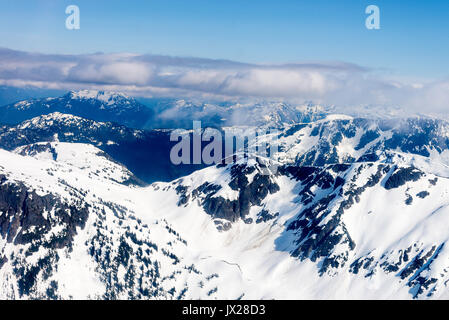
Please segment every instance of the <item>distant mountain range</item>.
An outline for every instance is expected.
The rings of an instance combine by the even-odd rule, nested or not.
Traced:
[[[34,117],[55,112],[70,114],[95,121],[106,122],[114,122],[131,128],[142,129],[191,129],[193,121],[201,120],[203,127],[216,127],[251,126],[277,128],[283,128],[287,125],[312,122],[322,119],[331,114],[343,114],[358,118],[381,119],[394,119],[402,117],[406,114],[403,110],[391,108],[382,108],[374,106],[351,108],[317,105],[312,103],[294,104],[286,102],[272,101],[212,101],[208,102],[193,100],[166,98],[132,98],[123,93],[92,90],[79,90],[66,93],[59,97],[51,97],[24,99],[5,105],[0,104],[0,123],[7,124],[16,124]],[[49,93],[46,91],[26,91],[21,89],[17,92],[10,88],[0,86],[0,99],[2,91],[15,97],[41,96]]]
[[[139,99],[143,103],[122,93],[90,90],[82,90],[69,92],[57,98],[39,98],[22,100],[0,107],[0,123],[7,124],[17,124],[25,120],[38,116],[56,112],[73,115],[100,122],[114,122],[131,128],[146,129],[155,129],[162,128],[169,129],[180,128],[191,129],[193,121],[201,120],[204,126],[218,127],[233,126],[256,126],[281,127],[286,124],[291,124],[301,122],[308,122],[321,119],[327,114],[322,107],[307,104],[298,106],[279,102],[245,103],[226,102],[222,103],[199,103],[189,102],[182,99]]]
[[[148,108],[134,99],[120,93],[89,90],[76,91],[72,91],[58,98],[46,98],[26,100],[0,107],[0,123],[9,124],[16,124],[28,119],[38,116],[57,112],[70,114],[92,120],[99,121],[109,121],[124,125],[133,128],[141,128],[145,127],[152,117],[152,111]]]

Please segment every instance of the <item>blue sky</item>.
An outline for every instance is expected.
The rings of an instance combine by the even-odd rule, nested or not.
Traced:
[[[312,1],[290,0],[127,0],[32,0],[10,1],[2,0],[0,4],[0,85],[65,90],[89,89],[121,91],[135,96],[152,97],[160,96],[193,99],[255,99],[284,100],[356,107],[362,105],[399,107],[418,112],[449,113],[449,1],[387,0],[318,0]],[[81,30],[67,30],[65,26],[67,5],[78,5],[81,15]],[[368,30],[365,26],[366,15],[365,10],[368,5],[377,5],[380,9],[381,30]]]
[[[24,51],[73,54],[101,52],[128,52],[225,59],[254,63],[279,63],[313,61],[343,61],[373,68],[379,68],[398,76],[429,78],[443,78],[449,76],[449,1],[399,1],[320,0],[314,1],[284,0],[271,1],[261,0],[228,0],[224,1],[208,0],[130,0],[126,1],[108,0],[76,0],[64,1],[44,0],[0,1],[0,46]],[[79,5],[81,13],[81,29],[77,31],[65,30],[65,7],[70,4]],[[381,30],[367,30],[364,25],[366,16],[365,9],[368,4],[378,5],[381,11]]]

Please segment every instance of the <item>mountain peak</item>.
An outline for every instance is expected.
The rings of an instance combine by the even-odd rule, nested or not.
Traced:
[[[60,112],[54,112],[49,114],[38,116],[28,120],[26,120],[19,125],[19,129],[25,129],[30,127],[46,127],[50,122],[52,123],[56,122],[57,123],[65,122],[63,123],[76,122],[81,122],[86,120],[80,117],[69,114],[65,114]]]
[[[114,122],[131,127],[136,128],[144,127],[152,115],[152,111],[148,108],[133,98],[119,92],[90,90],[82,90],[78,91],[70,91],[61,97],[55,98],[45,98],[28,100],[5,106],[0,109],[0,122],[8,124],[18,124],[28,119],[47,114],[57,112],[64,114],[70,114],[84,118],[102,122]]]
[[[72,99],[78,99],[82,100],[87,99],[93,99],[108,103],[108,104],[112,104],[118,99],[126,99],[131,100],[131,98],[125,94],[121,92],[107,91],[89,90],[85,89],[87,90],[71,91],[66,95],[68,96]]]

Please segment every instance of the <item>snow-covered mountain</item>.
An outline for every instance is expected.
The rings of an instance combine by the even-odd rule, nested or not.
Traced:
[[[150,208],[136,199],[145,196],[144,189],[138,188],[131,173],[123,167],[113,162],[98,149],[92,146],[81,144],[52,143],[32,145],[9,152],[0,150],[0,277],[0,299],[20,299],[27,298],[50,299],[63,298],[122,299],[133,298],[137,299],[152,298],[167,299],[182,298],[189,287],[192,295],[206,297],[217,282],[215,275],[199,268],[188,255],[187,242],[163,219],[158,219],[147,216],[144,223],[139,216],[144,217]],[[181,254],[186,256],[181,260],[177,257]],[[132,210],[138,210],[138,216]]]
[[[55,98],[48,98],[25,100],[4,106],[0,108],[0,123],[12,124],[16,124],[31,118],[56,112],[70,114],[97,121],[106,121],[115,122],[133,128],[143,128],[152,117],[152,111],[148,108],[135,100],[122,93],[110,92],[91,90],[83,90],[79,91],[71,91],[61,97]]]
[[[0,276],[2,280],[0,296],[4,298],[114,298],[128,299],[163,298],[224,298],[228,299],[315,298],[447,298],[449,253],[447,249],[449,170],[423,156],[400,153],[391,154],[390,161],[374,161],[313,167],[286,165],[273,170],[261,160],[209,167],[172,182],[140,186],[128,170],[114,162],[93,146],[55,142],[20,147],[12,152],[0,150]]]
[[[123,164],[141,179],[148,183],[156,181],[169,181],[192,172],[204,166],[198,165],[185,165],[175,166],[170,161],[170,150],[174,142],[169,141],[170,131],[164,130],[139,130],[108,122],[99,122],[82,118],[77,116],[57,112],[36,117],[13,126],[0,126],[0,147],[8,150],[12,150],[18,147],[39,142],[50,142],[54,141],[91,144],[101,149],[117,161]]]
[[[117,92],[90,90],[81,90],[79,91],[71,91],[59,97],[31,99],[23,100],[0,107],[0,124],[16,124],[32,118],[56,112],[73,115],[100,122],[114,122],[128,127],[140,129],[144,128],[148,129],[163,128],[168,129],[191,128],[193,121],[201,120],[204,126],[219,127],[241,125],[274,127],[279,128],[289,124],[315,121],[324,118],[331,109],[311,104],[293,104],[282,102],[263,101],[259,102],[237,102],[227,101],[218,103],[214,102],[207,103],[188,101],[181,99],[141,99],[147,106],[123,93]]]
[[[241,102],[201,103],[183,100],[175,100],[165,104],[164,107],[156,106],[157,114],[153,119],[152,125],[167,128],[183,128],[187,129],[192,127],[192,121],[201,120],[203,125],[209,127],[244,126],[254,126],[276,128],[281,128],[287,125],[297,123],[306,123],[322,119],[327,115],[326,109],[318,105],[308,104],[301,104],[297,105],[284,102],[273,102],[269,101],[255,102]]]
[[[303,123],[289,124],[279,128],[279,135],[277,141],[280,151],[276,156],[281,163],[290,164],[322,166],[326,164],[341,163],[385,159],[388,155],[387,151],[401,151],[426,156],[439,157],[440,161],[449,164],[448,150],[449,144],[449,122],[429,118],[379,119],[355,118],[343,115],[328,115],[324,119]],[[170,141],[170,130],[138,130],[107,122],[98,122],[71,115],[57,112],[27,120],[15,126],[0,126],[0,147],[9,150],[32,143],[48,141],[88,143],[96,146],[127,167],[141,179],[149,183],[156,181],[170,181],[204,167],[200,165],[172,165],[170,161],[170,149],[176,143]],[[223,127],[223,130],[245,135],[245,129],[237,127]]]
[[[448,205],[447,199],[449,170],[436,163],[439,173],[433,174],[427,158],[396,153],[390,162],[366,162],[342,165],[338,164],[321,167],[283,166],[274,174],[267,176],[264,164],[253,163],[217,168],[208,168],[172,183],[172,193],[177,195],[180,216],[183,210],[209,216],[222,236],[221,241],[207,253],[211,255],[215,252],[238,264],[244,278],[240,283],[249,298],[447,298],[447,272],[449,253],[445,245],[447,241]],[[160,194],[166,193],[167,185],[157,185]],[[173,217],[172,222],[183,218]],[[188,228],[195,230],[191,223]]]
[[[279,160],[285,163],[293,163],[301,165],[307,165],[322,166],[326,164],[341,163],[350,163],[362,161],[374,161],[388,157],[388,151],[397,151],[420,155],[427,157],[439,157],[441,162],[447,158],[449,145],[449,122],[437,119],[416,117],[412,118],[380,119],[356,118],[344,115],[329,115],[325,119],[309,123],[302,123],[289,126],[281,132],[279,141],[280,149],[278,156]]]
[[[449,125],[446,121],[424,117],[401,118],[379,117],[357,117],[339,114],[332,114],[310,105],[300,108],[278,104],[273,113],[247,114],[259,126],[275,126],[279,131],[278,140],[279,150],[274,159],[256,158],[206,167],[188,165],[177,167],[170,162],[170,130],[138,130],[114,123],[97,121],[59,112],[38,115],[17,124],[0,126],[0,299],[65,299],[76,298],[109,299],[239,299],[364,298],[415,299],[448,298],[449,266],[448,235],[445,228],[449,223]],[[70,93],[72,101],[102,101],[104,106],[120,105],[125,97],[88,92]],[[271,141],[276,135],[261,136],[260,142]],[[244,120],[244,129],[251,129],[251,122]],[[221,129],[238,132],[239,126]],[[179,110],[191,107],[179,103]]]
[[[194,101],[181,99],[141,99],[145,104],[155,111],[155,115],[148,124],[148,128],[192,128],[192,121],[202,120],[203,126],[215,127],[252,126],[282,129],[287,126],[299,123],[309,123],[324,119],[328,116],[339,115],[345,115],[355,118],[362,118],[376,120],[391,120],[409,117],[432,117],[442,119],[441,114],[437,116],[430,114],[416,114],[398,107],[375,106],[371,105],[353,107],[315,104],[311,102],[297,103],[283,101],[261,100],[209,102]]]

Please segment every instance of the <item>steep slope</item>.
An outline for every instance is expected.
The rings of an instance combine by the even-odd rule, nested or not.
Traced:
[[[307,165],[322,166],[326,164],[343,163],[351,163],[359,161],[376,161],[385,158],[388,151],[398,151],[430,157],[431,155],[446,158],[449,142],[449,123],[445,121],[431,118],[414,118],[378,119],[354,118],[343,115],[331,115],[322,120],[311,123],[295,124],[281,132],[279,141],[280,151],[278,155],[279,160],[285,163],[295,163],[301,165]]]
[[[214,273],[204,273],[189,259],[187,243],[164,219],[153,219],[148,223],[143,223],[132,210],[127,194],[139,191],[130,181],[133,176],[124,168],[105,157],[99,150],[89,145],[54,143],[36,145],[18,149],[15,153],[0,150],[0,276],[0,299],[67,299],[71,298],[112,299],[173,299],[185,297],[199,298],[211,295],[217,281]],[[123,201],[117,204],[114,200],[119,198]]]
[[[152,115],[152,111],[132,98],[120,93],[89,90],[83,90],[79,91],[72,91],[58,98],[47,98],[26,100],[4,106],[0,108],[0,123],[9,124],[17,124],[25,120],[35,117],[55,112],[70,114],[92,120],[99,121],[106,121],[115,122],[133,128],[143,128],[150,119]]]
[[[202,167],[201,165],[174,166],[170,161],[170,151],[175,142],[170,142],[170,131],[162,130],[153,130],[149,131],[134,129],[108,122],[98,122],[71,115],[57,112],[27,120],[15,126],[0,126],[0,149],[13,150],[18,147],[39,142],[50,142],[54,141],[84,143],[92,144],[105,152],[117,161],[123,164],[142,180],[148,183],[156,181],[169,181],[192,172]]]
[[[391,163],[379,162],[368,162],[320,167],[285,166],[267,176],[265,165],[258,163],[218,168],[208,168],[172,183],[169,187],[158,184],[155,188],[159,192],[176,194],[180,208],[178,216],[171,215],[171,221],[191,243],[200,243],[202,238],[213,239],[203,246],[204,254],[212,256],[215,251],[226,260],[237,264],[246,277],[241,284],[247,298],[438,298],[447,297],[446,287],[449,252],[446,245],[449,236],[445,230],[448,220],[449,172],[447,168],[435,174],[424,171],[429,168],[428,159],[401,154],[393,154]],[[204,221],[195,225],[187,219],[200,213],[213,221],[220,236],[204,229]],[[172,195],[161,198],[172,200]],[[438,163],[429,167],[439,168]],[[198,228],[203,231],[196,236]]]

